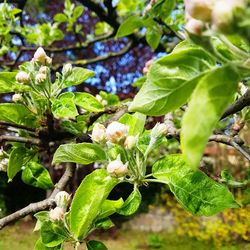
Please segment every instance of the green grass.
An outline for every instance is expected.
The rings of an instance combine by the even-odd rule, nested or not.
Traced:
[[[151,237],[151,243],[156,243],[160,242],[156,239],[154,242],[155,237],[150,233],[120,230],[121,231],[115,230],[111,232],[106,232],[99,236],[93,238],[98,239],[104,242],[107,246],[109,250],[152,250],[157,248],[147,246]],[[26,223],[18,223],[14,225],[7,227],[0,232],[0,250],[32,250],[37,239],[38,239],[39,235],[38,233],[33,233],[34,224],[30,222]],[[158,233],[156,237],[160,240],[162,246],[158,250],[215,250],[216,248],[211,244],[202,242],[186,237],[180,237],[175,234],[163,233]],[[244,243],[239,244],[233,244],[221,247],[220,250],[250,250],[250,244]],[[65,250],[69,250],[74,249],[67,245]]]

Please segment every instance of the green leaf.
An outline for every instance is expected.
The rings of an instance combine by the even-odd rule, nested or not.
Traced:
[[[106,230],[114,226],[114,224],[110,219],[106,217],[106,218],[99,220],[96,221],[94,227],[98,229],[102,229]]]
[[[113,188],[118,184],[118,180],[109,176],[106,170],[102,169],[98,169],[93,172],[87,176],[86,176],[77,190],[72,202],[70,210],[70,228],[74,236],[80,240],[82,240],[86,235],[91,228],[90,228],[94,220],[98,214],[100,210],[103,203]]]
[[[64,82],[64,88],[72,86],[74,86],[78,85],[82,83],[88,79],[96,75],[95,74],[93,71],[84,68],[78,67],[74,67],[71,74],[69,77],[68,76]]]
[[[110,94],[104,91],[100,91],[99,94],[104,100],[106,100],[108,105],[110,105],[110,106],[119,104],[119,100],[118,96],[114,94]]]
[[[143,21],[141,17],[137,16],[131,16],[123,22],[120,26],[117,32],[116,37],[117,38],[118,38],[132,34],[136,29],[143,27]]]
[[[192,96],[188,109],[183,118],[181,134],[181,144],[183,152],[190,166],[194,168],[197,168],[205,146],[213,130],[223,113],[225,109],[233,99],[233,96],[236,92],[239,79],[239,76],[233,67],[229,66],[224,66],[215,69],[202,78],[199,83]]]
[[[17,147],[12,150],[9,157],[9,161],[8,165],[7,174],[10,182],[13,179],[14,177],[21,169],[26,159],[25,159],[26,157],[27,149],[23,147]]]
[[[61,250],[64,248],[62,247],[64,246],[60,245],[53,247],[46,247],[43,243],[41,239],[40,239],[36,242],[34,250]]]
[[[106,154],[102,148],[99,145],[90,143],[80,143],[78,144],[65,144],[60,146],[56,151],[53,158],[53,164],[57,163],[66,162],[72,162],[81,164],[86,165],[94,162],[106,160]]]
[[[60,118],[70,118],[74,119],[78,114],[78,112],[74,102],[74,95],[75,94],[66,92],[66,93],[61,94],[58,98],[52,101],[52,112],[55,117],[55,118],[59,119]]]
[[[12,92],[27,91],[30,89],[29,87],[25,85],[17,84],[15,79],[16,73],[12,72],[0,72],[0,93],[8,93]]]
[[[172,53],[159,59],[153,63],[147,75],[147,79],[133,101],[129,109],[131,111],[137,111],[149,115],[158,116],[163,115],[180,107],[187,102],[187,101],[198,82],[205,72],[215,65],[214,59],[204,50],[196,45],[189,44],[185,41],[178,45]]]
[[[105,200],[102,205],[100,209],[100,211],[98,215],[97,220],[100,220],[105,218],[113,214],[119,209],[123,206],[124,202],[122,198],[118,199],[120,200]]]
[[[144,127],[146,120],[146,116],[140,113],[136,113],[132,115],[128,114],[124,114],[119,120],[119,122],[129,126],[129,131],[128,135],[137,136],[135,135],[140,134],[144,131]]]
[[[54,16],[54,21],[59,22],[61,23],[69,21],[68,20],[68,19],[66,15],[62,13],[59,13]]]
[[[55,247],[62,244],[66,238],[66,236],[62,234],[61,235],[62,230],[59,228],[60,226],[55,224],[50,221],[45,221],[42,226],[41,229],[41,240],[43,244],[47,247]],[[59,235],[58,231],[59,232],[61,233]]]
[[[47,211],[41,211],[37,213],[34,216],[37,220],[35,227],[33,231],[39,231],[41,228],[44,222],[49,220],[49,212]]]
[[[95,97],[88,93],[82,93],[78,92],[76,93],[75,94],[75,98],[74,100],[76,105],[90,112],[100,112],[104,110],[104,108],[103,106]]]
[[[36,116],[32,113],[24,106],[20,104],[6,103],[2,104],[0,104],[0,120],[9,122],[22,125],[33,128],[33,127],[37,127],[38,125]]]
[[[133,192],[131,193],[124,203],[124,204],[121,209],[120,209],[116,212],[122,215],[127,216],[134,214],[138,209],[140,205],[142,197],[138,189],[139,188],[134,188]]]
[[[144,76],[139,78],[131,85],[134,87],[136,87],[140,89],[146,81],[147,78]]]
[[[86,244],[87,248],[87,250],[108,250],[108,249],[103,243],[99,241],[92,240],[90,242],[89,240]]]
[[[198,215],[210,216],[222,211],[227,208],[238,208],[239,206],[234,199],[233,196],[223,184],[217,183],[210,178],[202,172],[198,170],[194,171],[189,166],[185,161],[183,155],[168,155],[168,156],[156,162],[153,166],[152,172],[154,177],[168,184],[171,190],[174,194],[179,203],[187,210],[193,214]]]
[[[81,16],[84,10],[84,7],[82,6],[78,6],[74,9],[73,14],[73,18],[77,19],[78,18]]]
[[[147,29],[146,34],[146,40],[147,42],[154,51],[158,46],[159,45],[162,34],[162,27],[157,23],[151,19],[148,19],[147,21],[146,19],[144,23]]]
[[[53,188],[53,186],[54,186],[50,177],[50,175],[47,169],[45,168],[40,164],[36,162],[29,162],[26,166],[22,173],[22,179],[24,183],[35,187],[41,188],[45,190]]]

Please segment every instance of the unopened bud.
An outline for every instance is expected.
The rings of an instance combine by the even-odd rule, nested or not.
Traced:
[[[100,102],[102,102],[103,98],[99,95],[98,94],[94,97]]]
[[[72,72],[72,65],[69,63],[68,63],[64,65],[62,70],[62,74],[66,77],[69,76]]]
[[[107,170],[110,175],[116,177],[121,177],[126,175],[128,171],[127,164],[123,164],[123,162],[119,160],[115,160],[111,162],[110,162],[107,167]]]
[[[189,19],[185,26],[185,28],[189,33],[197,35],[201,35],[204,27],[204,23],[202,21],[192,18],[190,19]]]
[[[48,67],[46,66],[42,66],[41,68],[40,66],[39,73],[44,74],[46,75],[48,72]]]
[[[215,6],[212,13],[212,18],[213,28],[218,31],[220,31],[226,33],[230,33],[233,31],[234,13],[237,8],[244,8],[245,4],[244,0],[233,0],[229,1],[223,0],[221,0],[216,2]]]
[[[22,84],[24,84],[28,83],[30,79],[29,76],[26,72],[22,71],[18,72],[20,73],[17,73],[16,77],[16,81]]]
[[[152,8],[152,6],[150,2],[145,8],[144,11],[144,15],[149,12]]]
[[[12,97],[12,101],[14,102],[18,102],[22,100],[22,95],[20,94],[14,94]]]
[[[47,57],[46,53],[42,47],[39,47],[36,51],[33,58],[35,62],[40,62],[38,63],[45,64],[46,62],[46,57]]]
[[[163,123],[157,123],[154,127],[151,132],[151,136],[155,138],[158,138],[166,135],[168,131],[167,125]]]
[[[49,66],[52,64],[52,58],[51,58],[47,56],[46,56],[45,60],[45,64]]]
[[[105,126],[99,123],[96,123],[93,128],[91,137],[93,141],[100,143],[105,141],[106,139],[106,128],[104,127]]]
[[[57,193],[55,197],[55,201],[57,206],[58,207],[66,209],[70,200],[70,196],[67,192],[63,191],[61,191]]]
[[[138,138],[137,136],[127,136],[126,141],[125,139],[124,146],[125,148],[130,150],[134,148],[137,142]]]
[[[50,220],[55,221],[59,221],[64,219],[64,209],[60,207],[57,207],[55,208],[51,210],[50,209],[49,216]]]
[[[206,22],[210,20],[211,20],[213,6],[214,4],[214,0],[186,0],[185,3],[185,8],[189,15],[196,19]]]
[[[37,83],[43,83],[46,79],[47,76],[46,75],[42,73],[38,73],[36,76],[36,78],[35,78]]]
[[[128,126],[118,122],[112,122],[112,123],[108,125],[106,132],[107,139],[111,142],[114,143],[118,143],[123,141],[127,135],[129,130],[129,128]]]
[[[8,167],[9,159],[7,158],[5,158],[1,160],[0,163],[0,171],[6,172]]]

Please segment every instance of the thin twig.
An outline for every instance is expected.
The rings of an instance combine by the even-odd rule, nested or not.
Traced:
[[[39,146],[42,145],[42,141],[40,139],[32,138],[28,138],[16,136],[8,135],[1,135],[0,138],[0,143],[5,142],[3,141],[14,142],[28,143]]]

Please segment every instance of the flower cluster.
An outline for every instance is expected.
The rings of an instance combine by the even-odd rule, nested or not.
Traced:
[[[235,12],[240,9],[244,9],[246,6],[246,1],[242,0],[230,0],[232,1],[224,0],[185,0],[185,4],[186,14],[187,23],[185,27],[188,32],[198,35],[200,35],[205,28],[207,23],[210,24],[213,30],[218,31],[225,33],[229,33],[233,32],[233,28],[234,22]]]

